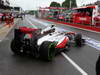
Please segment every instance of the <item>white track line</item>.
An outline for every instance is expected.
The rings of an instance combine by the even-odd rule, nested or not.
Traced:
[[[34,28],[37,28],[30,20],[26,19]]]
[[[74,66],[82,75],[89,75],[81,68],[71,59],[64,53],[62,52],[61,54]]]

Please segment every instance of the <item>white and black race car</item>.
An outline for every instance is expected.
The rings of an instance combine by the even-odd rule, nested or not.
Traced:
[[[19,27],[19,28],[14,30],[14,38],[11,43],[11,49],[14,54],[21,55],[25,55],[29,54],[35,56],[33,57],[40,58],[45,60],[49,60],[49,61],[53,59],[55,55],[63,51],[68,50],[69,47],[70,49],[70,46],[75,45],[73,46],[81,47],[85,42],[85,40],[83,39],[81,34],[78,34],[74,32],[64,31],[64,32],[59,30],[56,26],[55,28],[53,24],[52,26],[42,30],[43,29],[39,29],[24,27]]]

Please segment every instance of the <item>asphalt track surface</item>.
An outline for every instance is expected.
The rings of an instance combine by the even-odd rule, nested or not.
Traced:
[[[69,63],[69,60],[61,54],[60,54],[57,56],[55,58],[52,62],[48,62],[42,61],[38,59],[36,59],[32,57],[22,57],[13,55],[13,54],[10,49],[10,45],[11,41],[12,40],[14,36],[13,33],[13,28],[11,31],[5,38],[1,43],[0,41],[0,75],[82,75],[81,71],[76,68],[70,61]],[[68,57],[78,65],[83,71],[89,75],[96,75],[95,71],[95,67],[96,61],[98,57],[98,55],[100,52],[100,51],[88,45],[86,45],[81,48],[71,48],[70,51],[65,53]],[[25,26],[32,27],[36,28],[35,27],[44,29],[45,28],[49,25],[51,24],[55,24],[56,23],[46,21],[46,20],[35,19],[34,17],[30,16],[26,16],[26,17],[23,21],[19,21],[15,27],[16,29],[16,26]],[[80,29],[73,28],[66,25],[66,26],[62,24],[56,24],[57,27],[72,31],[79,32],[86,36],[100,41],[100,34],[82,30]],[[85,75],[84,73],[83,75]]]

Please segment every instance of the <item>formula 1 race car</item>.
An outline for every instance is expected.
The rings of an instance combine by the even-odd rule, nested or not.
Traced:
[[[62,32],[64,31],[59,31],[59,28],[58,30],[56,26],[55,28],[53,24],[52,26],[45,29],[44,30],[40,29],[31,28],[25,27],[19,27],[19,28],[14,30],[14,38],[11,43],[11,49],[14,54],[21,55],[28,55],[28,54],[33,56],[37,58],[40,58],[45,60],[49,60],[49,61],[53,59],[55,55],[61,52],[69,49],[72,45],[73,44],[75,46],[81,47],[85,42],[85,40],[83,39],[81,34],[78,34],[74,32],[70,32],[66,30],[67,31]]]

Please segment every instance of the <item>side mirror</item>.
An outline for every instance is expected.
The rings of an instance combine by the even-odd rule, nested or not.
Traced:
[[[51,25],[51,29],[52,28],[56,25]]]

